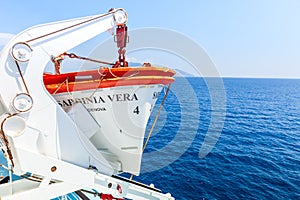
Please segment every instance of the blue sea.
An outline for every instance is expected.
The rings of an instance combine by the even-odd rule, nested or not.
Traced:
[[[151,138],[146,149],[142,165],[142,174],[132,179],[148,184],[152,183],[164,192],[169,192],[177,199],[300,199],[300,80],[292,79],[261,79],[231,78],[217,79],[212,78],[206,79],[192,77],[190,78],[177,78],[171,89]],[[205,157],[200,151],[203,143],[209,141],[211,150]],[[156,114],[157,109],[152,114],[147,130],[149,131]],[[162,101],[163,93],[157,103],[158,108]],[[209,140],[204,139],[210,134]]]
[[[182,155],[173,163],[157,171],[147,172],[135,179],[148,183],[154,183],[156,187],[162,188],[164,192],[170,192],[176,199],[300,199],[300,80],[284,79],[257,79],[223,78],[223,88],[216,84],[216,88],[207,86],[206,81],[200,78],[182,78],[176,80],[172,88],[176,91],[180,90],[181,97],[186,98],[180,103],[187,103],[191,97],[191,92],[186,92],[185,88],[192,86],[198,101],[200,115],[198,120],[193,118],[193,115],[198,116],[197,112],[189,111],[193,114],[188,116],[190,122],[183,130],[187,140],[189,136],[194,137],[192,143]],[[148,151],[159,151],[163,145],[171,145],[173,134],[179,132],[178,122],[187,116],[181,115],[182,106],[177,105],[178,95],[171,92],[164,107],[169,117],[164,126],[149,142]],[[199,151],[209,128],[213,113],[225,113],[224,125],[216,144],[210,153],[204,158],[199,158]],[[215,95],[226,93],[226,110],[217,106],[212,110],[211,93]],[[157,159],[162,160],[169,158],[161,157],[159,158],[150,158],[144,162],[142,167],[147,168]],[[196,135],[190,132],[191,127],[197,127]],[[181,148],[181,144],[177,142],[174,151]],[[214,80],[210,79],[210,85]]]

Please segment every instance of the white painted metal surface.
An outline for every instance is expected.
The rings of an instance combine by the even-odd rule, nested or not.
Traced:
[[[0,63],[0,120],[2,131],[2,142],[7,144],[3,148],[8,156],[9,164],[13,165],[13,172],[18,175],[30,173],[40,178],[41,184],[26,180],[22,180],[0,185],[0,199],[51,199],[82,188],[87,188],[111,194],[117,197],[126,197],[136,199],[172,199],[171,195],[162,194],[134,184],[111,177],[111,175],[123,169],[127,169],[138,174],[141,155],[141,146],[146,120],[155,101],[148,98],[148,89],[152,92],[161,90],[161,86],[144,89],[140,87],[129,87],[126,93],[139,95],[137,97],[131,96],[132,100],[139,99],[136,101],[119,103],[107,103],[107,108],[118,109],[114,115],[108,113],[101,115],[90,116],[82,111],[85,121],[95,117],[97,122],[92,122],[91,129],[87,129],[83,124],[78,125],[77,120],[71,117],[67,113],[45,89],[42,78],[45,66],[51,61],[51,57],[66,51],[113,27],[115,23],[114,12],[124,12],[121,8],[107,14],[74,19],[42,25],[30,28],[14,37],[1,52]],[[142,118],[137,118],[132,113],[128,121],[119,121],[129,115],[123,112],[134,109],[137,103],[143,103],[140,109],[145,111]],[[13,105],[14,99],[21,93],[25,93],[32,97],[32,108],[27,99],[20,99],[21,104],[15,104],[25,110],[19,110]],[[19,134],[4,134],[8,130],[12,130],[8,118],[17,120]],[[119,159],[110,159],[103,155],[100,148],[106,148]],[[116,137],[109,137],[110,131],[112,135],[121,130],[123,135]],[[69,109],[69,114],[76,112],[77,108],[73,107]],[[102,95],[113,95],[111,90],[107,90]],[[117,184],[123,188],[122,193],[118,193]],[[90,165],[96,167],[97,171],[88,169]],[[129,152],[137,157],[127,158]],[[99,135],[106,138],[106,141],[99,140]],[[116,17],[120,20],[120,16],[127,16],[127,14],[120,14]],[[128,123],[136,128],[131,129]],[[113,125],[108,127],[107,122]],[[127,164],[134,161],[136,164]],[[115,95],[116,99],[121,98]],[[124,95],[124,89],[121,93]]]
[[[110,88],[80,91],[69,93],[55,94],[54,97],[62,108],[69,113],[72,112],[72,119],[78,124],[86,124],[90,123],[85,121],[88,117],[83,118],[82,113],[89,111],[94,119],[98,122],[99,128],[98,128],[85,134],[89,140],[113,167],[116,173],[127,172],[137,175],[139,175],[142,156],[143,143],[146,127],[149,117],[157,99],[157,94],[161,92],[163,85],[144,85],[140,86],[122,86]],[[78,114],[74,115],[74,105],[83,104],[87,111],[77,111]],[[59,140],[68,143],[68,136],[63,135],[64,138]],[[67,158],[70,156],[61,156]],[[68,146],[67,144],[60,146]]]

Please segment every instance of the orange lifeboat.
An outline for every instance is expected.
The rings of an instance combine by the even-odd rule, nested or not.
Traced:
[[[44,82],[46,88],[50,94],[55,94],[67,92],[87,90],[98,88],[105,88],[121,86],[140,85],[153,85],[158,84],[167,85],[174,82],[175,71],[168,68],[150,67],[123,67],[121,68],[99,68],[98,70],[94,70],[75,72],[60,74],[44,74],[43,78]]]
[[[74,121],[81,131],[94,146],[98,153],[102,155],[117,172],[126,172],[137,175],[140,173],[140,168],[143,151],[143,143],[147,123],[154,106],[164,87],[174,82],[175,71],[168,68],[161,68],[144,65],[141,67],[123,67],[101,68],[94,70],[56,74],[43,74],[44,86],[62,108]],[[92,121],[97,122],[89,125]]]

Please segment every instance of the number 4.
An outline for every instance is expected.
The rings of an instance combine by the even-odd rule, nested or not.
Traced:
[[[139,106],[138,106],[134,109],[133,113],[139,114],[140,110],[139,112]]]

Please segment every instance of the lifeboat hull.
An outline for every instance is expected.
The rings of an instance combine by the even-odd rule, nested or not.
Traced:
[[[101,77],[97,71],[78,73],[73,73],[58,75],[45,75],[44,80],[46,88],[52,95],[59,105],[68,113],[73,113],[74,105],[81,104],[86,109],[95,120],[99,127],[93,131],[86,131],[86,137],[112,166],[116,172],[128,172],[137,175],[140,173],[140,167],[146,126],[152,110],[164,86],[174,82],[173,73],[159,68],[159,70],[152,69],[152,74],[150,69],[129,69],[127,73],[117,68],[113,73],[119,75],[123,74],[123,77],[112,77],[112,73],[106,73],[108,77]],[[77,116],[73,116],[75,123],[80,123],[80,114]],[[138,70],[143,71],[133,76],[131,75]]]

